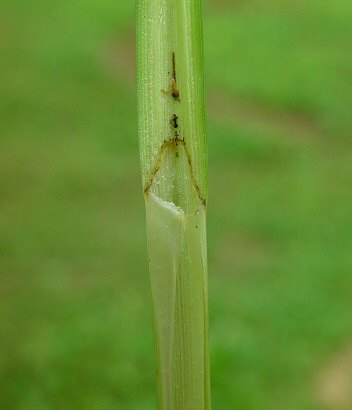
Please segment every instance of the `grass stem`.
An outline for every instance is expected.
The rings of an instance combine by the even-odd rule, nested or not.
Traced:
[[[209,356],[208,347],[206,219],[207,183],[207,145],[205,128],[201,9],[201,2],[197,0],[137,0],[137,53],[138,69],[137,82],[140,150],[143,186],[146,206],[149,263],[155,324],[155,336],[158,382],[158,401],[160,410],[210,410]]]

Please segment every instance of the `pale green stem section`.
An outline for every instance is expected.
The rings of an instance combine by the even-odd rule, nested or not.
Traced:
[[[207,149],[205,128],[201,13],[200,0],[137,0],[138,115],[142,176],[146,205],[149,261],[155,324],[159,410],[210,410],[210,388],[208,343],[206,233],[207,161]]]

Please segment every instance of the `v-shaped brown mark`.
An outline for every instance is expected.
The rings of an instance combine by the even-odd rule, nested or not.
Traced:
[[[192,184],[196,191],[199,199],[204,206],[206,206],[206,200],[204,196],[201,191],[196,179],[193,171],[193,167],[191,157],[184,138],[180,138],[180,137],[177,133],[174,138],[164,141],[159,150],[155,165],[150,174],[148,181],[145,186],[144,190],[144,194],[147,196],[149,193],[152,186],[154,180],[162,164],[163,159],[168,148],[175,146],[175,147],[179,144],[183,146],[185,154],[186,154],[187,160],[189,166]]]

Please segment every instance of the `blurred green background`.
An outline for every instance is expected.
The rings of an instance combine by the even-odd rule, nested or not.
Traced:
[[[352,45],[352,4],[350,0],[205,0],[205,46],[209,152],[209,203],[208,222],[212,382],[214,410],[352,410]],[[156,393],[151,309],[147,265],[144,208],[139,166],[136,119],[134,44],[134,2],[105,0],[36,1],[1,0],[0,20],[0,408],[6,410],[110,410],[156,410]]]

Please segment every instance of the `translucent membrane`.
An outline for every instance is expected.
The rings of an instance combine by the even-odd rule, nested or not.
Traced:
[[[151,193],[146,199],[147,229],[150,275],[155,321],[155,332],[158,373],[158,386],[159,408],[164,410],[197,410],[210,409],[209,383],[207,298],[206,219],[205,209],[201,207],[197,212],[187,214],[172,203],[164,201]]]

